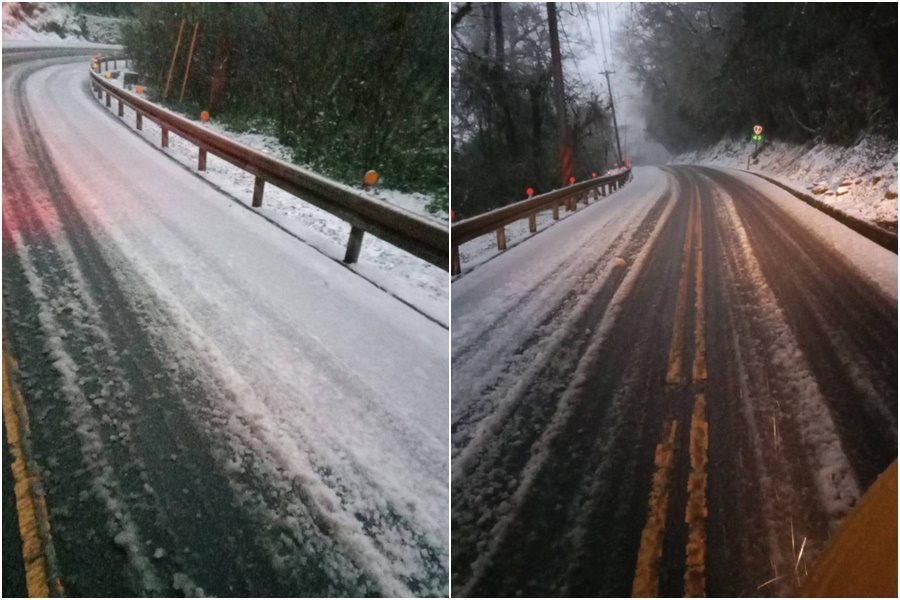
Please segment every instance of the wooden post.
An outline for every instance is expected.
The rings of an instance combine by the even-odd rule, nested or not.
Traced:
[[[109,91],[107,91],[106,94],[106,107],[110,107],[111,105],[111,95]]]
[[[182,18],[176,43],[164,89],[163,98],[167,98],[169,92],[171,80],[173,74],[178,52],[184,28],[185,20],[186,19]]]
[[[536,213],[531,213],[528,218],[529,220],[529,231],[532,233],[536,233],[537,228],[536,227]]]
[[[552,210],[552,214],[553,220],[559,220],[559,204],[558,202],[553,204]]]
[[[169,144],[169,133],[167,128],[163,127],[161,129],[161,147],[167,148]]]
[[[265,182],[260,176],[256,176],[254,186],[252,205],[254,207],[258,207],[262,206],[262,202]]]
[[[123,115],[124,117],[124,105],[122,101],[123,100],[118,100],[118,116],[122,117]]]
[[[207,166],[207,153],[206,149],[202,148],[198,148],[199,152],[198,153],[198,171],[205,171]]]
[[[365,231],[355,226],[352,225],[345,256],[344,262],[348,264],[357,263],[363,238]]]
[[[199,21],[194,25],[194,29],[188,55],[186,68],[179,99],[182,103],[185,92],[191,66],[199,25]]]
[[[461,264],[459,252],[459,247],[456,243],[452,245],[451,266],[451,275],[458,275],[461,271]]]
[[[589,203],[589,194],[590,193],[586,192],[582,194],[582,198],[584,202],[584,203],[586,207]]]
[[[141,113],[136,111],[136,129],[138,130],[142,130],[142,115]]]
[[[506,227],[502,226],[497,229],[496,236],[497,234],[497,240],[498,250],[502,251],[506,250],[507,246],[507,242],[505,232],[505,228]]]
[[[103,95],[103,89],[98,84],[97,87],[97,91],[98,99],[102,99]]]

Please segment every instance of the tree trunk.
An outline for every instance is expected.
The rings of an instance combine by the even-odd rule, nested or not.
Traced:
[[[554,84],[554,94],[559,130],[559,141],[561,180],[564,186],[569,184],[570,179],[573,175],[573,160],[570,131],[567,124],[566,113],[564,85],[562,73],[561,57],[557,24],[557,16],[555,3],[548,1],[547,6],[548,23],[550,38],[552,69]]]
[[[215,57],[213,63],[213,72],[211,89],[209,103],[209,110],[214,111],[218,110],[222,103],[227,76],[226,64],[230,47],[230,38],[226,35],[220,35],[217,41]]]

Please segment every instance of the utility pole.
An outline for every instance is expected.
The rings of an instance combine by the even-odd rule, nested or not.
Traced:
[[[605,70],[600,73],[605,75],[607,83],[609,95],[610,106],[614,123],[614,127],[617,147],[618,165],[620,166],[623,164],[621,148],[617,123],[610,80],[610,74],[614,74],[614,71]]]
[[[550,37],[551,55],[555,102],[558,117],[559,133],[559,143],[561,174],[563,186],[568,185],[573,174],[573,163],[571,137],[566,118],[566,113],[564,88],[557,22],[556,6],[554,2],[547,2],[548,25]]]

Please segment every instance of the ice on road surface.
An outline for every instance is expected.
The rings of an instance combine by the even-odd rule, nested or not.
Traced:
[[[236,494],[254,494],[244,487],[249,468],[276,490],[301,484],[303,498],[274,494],[281,500],[259,508],[271,519],[282,519],[288,531],[296,521],[296,505],[303,503],[335,541],[336,565],[354,564],[385,595],[446,594],[447,528],[448,333],[444,327],[234,201],[127,130],[90,94],[86,61],[45,66],[23,81],[23,99],[52,165],[35,164],[20,139],[30,133],[4,123],[4,166],[8,159],[35,178],[27,183],[39,218],[60,255],[74,265],[79,261],[65,235],[64,216],[37,183],[41,170],[52,166],[132,306],[122,306],[154,324],[148,332],[172,372],[184,368],[196,373],[215,403],[200,410],[201,399],[186,397],[179,399],[211,443],[230,449],[221,467],[231,477]],[[40,267],[29,264],[28,237],[4,208],[4,219],[11,229],[33,291],[41,289]],[[44,320],[44,334],[64,344],[67,332],[51,318]],[[56,309],[51,298],[36,298],[47,314]],[[277,540],[272,542],[274,563],[290,559],[277,552]],[[4,80],[4,109],[13,106]],[[89,299],[93,291],[86,286],[74,294]],[[180,582],[190,581],[190,565],[185,566]],[[57,349],[62,365],[68,357],[63,346]],[[5,195],[4,203],[21,200]],[[92,298],[100,306],[109,299]]]

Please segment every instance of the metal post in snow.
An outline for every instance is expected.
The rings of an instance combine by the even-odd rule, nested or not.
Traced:
[[[199,152],[198,153],[198,171],[205,171],[207,166],[207,153],[206,149],[202,148],[198,148]]]
[[[364,234],[364,230],[352,225],[345,255],[343,263],[352,264],[357,263],[359,256],[362,242]]]
[[[265,182],[263,178],[259,176],[256,176],[254,184],[254,189],[252,203],[252,207],[262,207],[262,202]]]

